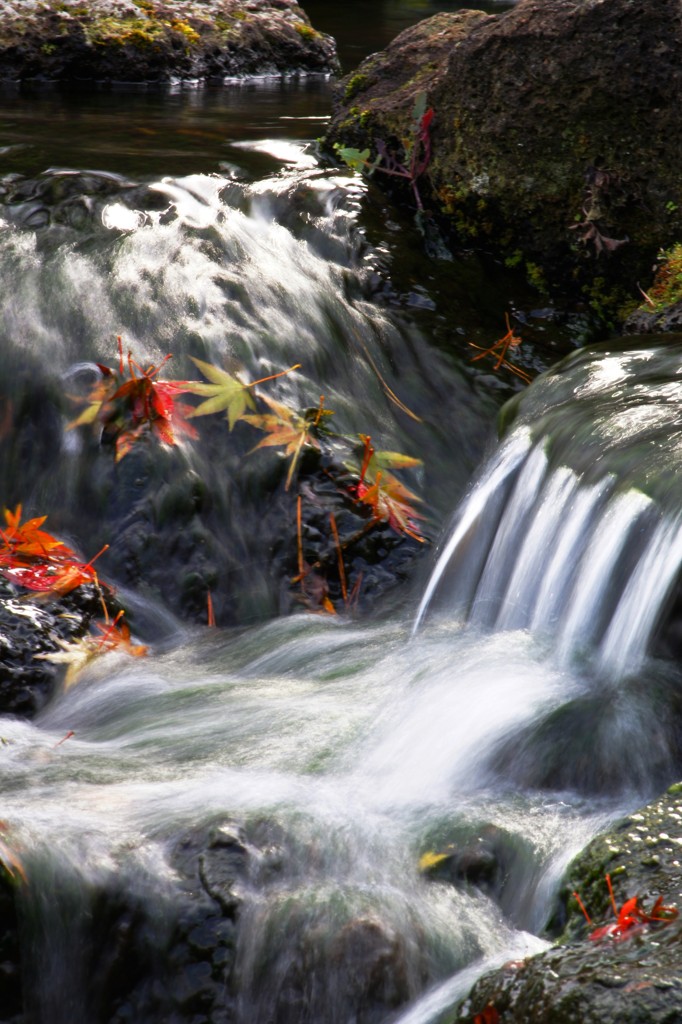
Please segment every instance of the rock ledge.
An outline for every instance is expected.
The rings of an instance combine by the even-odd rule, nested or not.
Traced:
[[[166,83],[176,81],[223,81],[234,78],[335,73],[339,68],[333,39],[313,29],[307,16],[295,0],[178,0],[172,3],[155,0],[27,0],[18,4],[0,1],[0,81],[20,83],[25,81]]]

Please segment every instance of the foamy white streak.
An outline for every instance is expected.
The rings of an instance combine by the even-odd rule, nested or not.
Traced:
[[[599,522],[583,558],[560,635],[557,652],[561,661],[570,657],[578,645],[588,644],[594,639],[596,626],[601,613],[606,593],[611,583],[616,564],[627,542],[630,531],[638,519],[651,505],[651,498],[638,491],[629,491],[615,497],[609,504]]]
[[[663,522],[658,526],[625,589],[601,646],[599,661],[602,670],[619,677],[627,672],[635,673],[641,668],[649,639],[682,561],[682,523],[679,518],[672,522]]]
[[[588,529],[595,512],[612,483],[611,478],[606,478],[598,484],[588,487],[577,486],[574,497],[570,504],[570,510],[562,520],[556,545],[539,579],[533,608],[530,613],[530,627],[533,632],[550,629],[553,625],[570,592],[570,584],[577,570],[580,558],[587,543]]]
[[[526,455],[530,446],[530,431],[516,431],[508,441],[500,447],[489,463],[486,469],[462,507],[449,539],[439,557],[428,583],[416,614],[413,632],[418,630],[451,559],[467,534],[474,526],[478,518],[482,516],[490,499],[507,478],[515,471]]]
[[[557,543],[557,538],[568,514],[577,486],[575,475],[568,468],[562,467],[551,476],[542,492],[536,509],[531,517],[521,545],[515,567],[502,602],[495,625],[497,629],[512,629],[526,627],[529,623],[529,614],[534,606],[538,588],[538,583]]]
[[[519,555],[522,539],[528,527],[529,518],[538,501],[547,468],[547,459],[541,447],[536,447],[530,454],[518,477],[511,496],[505,508],[477,590],[470,614],[471,621],[490,625],[494,623],[499,606],[507,587],[507,582]]]

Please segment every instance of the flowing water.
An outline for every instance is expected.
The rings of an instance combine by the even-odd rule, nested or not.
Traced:
[[[0,456],[3,505],[20,502],[89,553],[110,541],[101,574],[125,583],[120,550],[140,524],[129,520],[142,475],[158,496],[158,529],[165,499],[209,493],[201,523],[192,517],[189,559],[209,535],[224,554],[217,604],[225,625],[214,631],[180,620],[174,587],[121,594],[152,653],[145,660],[106,655],[53,697],[33,721],[0,718],[0,783],[3,828],[27,875],[17,894],[28,1019],[39,1024],[229,1020],[245,1024],[436,1024],[485,967],[538,950],[563,868],[597,830],[674,779],[681,763],[677,731],[680,679],[674,662],[663,657],[682,554],[679,483],[679,345],[610,347],[576,353],[506,407],[501,446],[490,443],[499,404],[514,393],[514,383],[472,364],[466,342],[494,338],[505,308],[522,312],[518,289],[466,254],[447,260],[421,257],[411,225],[382,201],[373,216],[363,183],[320,162],[313,139],[322,129],[329,95],[310,84],[228,93],[127,97],[124,133],[120,98],[14,97],[0,204],[0,321],[2,374]],[[300,361],[302,369],[278,385],[284,398],[314,404],[322,388],[343,429],[381,435],[382,446],[420,454],[426,464],[413,481],[426,495],[439,553],[422,561],[423,596],[408,586],[385,614],[367,621],[302,614],[277,617],[270,552],[281,525],[267,516],[270,473],[247,452],[252,441],[217,429],[199,443],[114,468],[109,454],[68,429],[70,401],[95,362],[112,362],[119,333],[146,364],[173,352],[173,376],[191,376],[190,356],[241,365],[252,379]],[[221,992],[205,1017],[187,995],[121,1006],[107,988],[126,935],[145,933],[157,954],[144,961],[139,984],[166,984],[179,903],[191,894],[177,857],[178,838],[207,833],[217,822],[223,838],[203,850],[246,850],[251,868],[216,887],[238,912],[229,969],[215,957],[208,973]],[[528,311],[528,369],[543,367],[554,344],[546,311]],[[55,159],[54,117],[72,126],[74,110],[94,132]],[[102,892],[127,907],[126,930],[114,932]],[[388,396],[376,372],[423,420],[406,418]],[[124,142],[153,124],[146,154]],[[453,867],[430,871],[429,853]]]

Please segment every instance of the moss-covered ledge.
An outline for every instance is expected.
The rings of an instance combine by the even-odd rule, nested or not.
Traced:
[[[573,893],[578,891],[596,927],[615,922],[604,875],[610,874],[618,907],[635,895],[648,912],[660,895],[665,905],[682,906],[682,784],[677,784],[657,800],[629,816],[592,841],[569,867],[561,890],[552,927],[561,936],[555,948],[521,963],[513,963],[480,979],[449,1022],[469,1021],[490,1004],[497,1010],[501,1024],[667,1024],[682,1020],[682,919],[634,928],[622,937],[612,936],[593,941],[588,938],[593,929],[585,920]]]
[[[641,294],[644,300],[627,318],[624,324],[624,333],[629,334],[642,334],[678,332],[682,330],[682,243],[678,243],[660,254],[653,282],[648,291]]]
[[[424,204],[455,244],[481,247],[522,268],[532,282],[549,292],[576,296],[604,318],[615,320],[624,303],[638,304],[637,282],[646,288],[657,253],[682,237],[682,63],[682,2],[676,0],[538,0],[521,0],[514,9],[495,17],[473,12],[441,13],[400,34],[383,53],[373,55],[339,83],[334,113],[326,138],[327,145],[369,149],[372,160],[383,145],[400,160],[411,138],[414,102],[422,93],[435,114],[430,126],[431,160],[417,183]],[[379,167],[374,175],[377,184],[401,191],[406,203],[415,202],[407,179],[382,174]]]
[[[22,0],[21,4],[0,3],[0,82],[20,82],[40,80],[61,82],[98,81],[153,83],[180,80],[205,81],[271,75],[329,74],[338,71],[335,43],[332,38],[317,31],[295,0],[105,0]]]

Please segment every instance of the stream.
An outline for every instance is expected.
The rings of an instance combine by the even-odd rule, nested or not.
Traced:
[[[57,691],[32,721],[0,717],[0,818],[27,878],[16,891],[27,1024],[227,1024],[439,1024],[483,970],[547,948],[543,933],[564,868],[595,833],[675,780],[681,767],[674,716],[680,686],[670,614],[682,557],[678,344],[664,348],[639,338],[580,350],[582,323],[544,308],[523,282],[471,252],[425,256],[412,220],[365,182],[321,157],[317,143],[328,115],[331,83],[310,81],[169,92],[21,93],[8,98],[0,122],[0,481],[4,506],[49,516],[49,527],[88,556],[110,543],[97,568],[116,588],[148,657],[106,654]],[[427,546],[391,599],[366,616],[321,616],[286,606],[273,572],[282,509],[269,496],[282,482],[281,459],[252,451],[253,437],[217,426],[171,450],[135,451],[115,467],[109,451],[69,427],[75,395],[96,363],[114,364],[119,334],[146,366],[172,353],[170,377],[196,376],[190,357],[241,367],[250,380],[301,363],[273,392],[283,400],[315,406],[322,390],[344,432],[362,432],[424,460],[409,481],[425,498]],[[387,16],[361,43],[349,36],[343,5],[308,4],[313,23],[342,37],[342,58],[355,62],[411,19],[459,4],[377,5]],[[506,311],[525,338],[518,362],[537,379],[530,388],[470,356],[503,333]],[[192,589],[211,561],[219,629],[204,625],[205,589]],[[191,506],[183,536],[169,535],[164,509]],[[193,963],[175,961],[179,933],[190,934]],[[127,563],[134,556],[147,585],[131,586]],[[421,419],[416,423],[391,400],[386,385]]]

